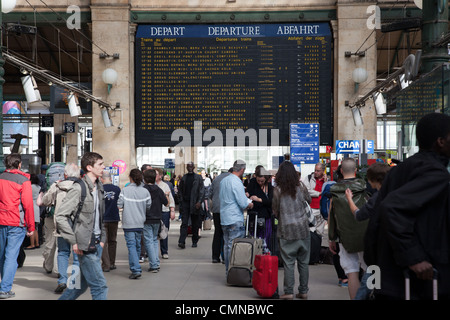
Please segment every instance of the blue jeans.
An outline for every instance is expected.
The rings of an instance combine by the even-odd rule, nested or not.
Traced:
[[[141,250],[141,243],[142,231],[124,231],[124,234],[128,251],[128,256],[130,269],[133,274],[139,274],[143,272],[139,263],[139,259]]]
[[[162,240],[160,240],[160,247],[161,255],[166,254],[168,254],[168,236],[166,239]],[[166,211],[168,212],[162,212],[162,220],[169,231],[170,225],[170,211]]]
[[[12,286],[16,271],[18,266],[17,261],[18,256],[20,248],[22,244],[26,234],[26,227],[17,227],[0,225],[0,273],[1,277],[0,290],[2,292],[7,292],[11,291]]]
[[[360,286],[355,296],[354,300],[368,300],[370,296],[371,290],[367,286],[367,282],[368,278],[373,274],[365,272],[361,280]]]
[[[67,271],[69,264],[69,259],[71,252],[71,245],[65,240],[61,237],[57,237],[58,254],[57,255],[58,271],[60,275],[58,280],[58,284],[66,284],[68,279]],[[73,252],[73,265],[79,266],[78,255]],[[72,274],[77,271],[72,268]]]
[[[160,223],[155,224],[144,224],[144,229],[143,229],[145,249],[146,249],[149,259],[149,267],[152,269],[156,269],[160,267],[160,262],[158,248],[159,250],[159,245],[157,237]]]
[[[245,229],[244,222],[242,221],[229,225],[222,225],[224,244],[224,257],[226,270],[226,274],[228,271],[229,263],[232,245],[234,239],[239,238],[245,237]]]
[[[70,282],[67,289],[66,289],[58,300],[75,300],[90,287],[91,294],[93,300],[106,300],[107,298],[108,289],[101,265],[102,248],[99,243],[96,245],[97,251],[96,253],[87,253],[78,256],[79,264],[79,271],[72,275],[69,280]],[[75,280],[72,284],[72,278]]]

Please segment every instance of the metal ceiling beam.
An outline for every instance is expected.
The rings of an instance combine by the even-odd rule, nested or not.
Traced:
[[[47,70],[43,69],[33,66],[9,53],[2,53],[5,60],[14,65],[20,68],[21,67],[31,73],[36,77],[44,80],[45,81],[50,82],[66,89],[73,92],[86,99],[89,99],[94,102],[103,107],[114,110],[116,108],[104,101],[94,96],[86,91],[71,84],[67,81],[62,80],[47,73]]]

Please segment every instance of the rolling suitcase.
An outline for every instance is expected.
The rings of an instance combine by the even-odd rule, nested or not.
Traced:
[[[277,290],[278,286],[278,257],[268,254],[263,255],[257,255],[255,258],[255,269],[253,273],[252,284],[258,295],[264,298],[269,298],[273,296]]]
[[[246,238],[237,238],[233,240],[230,256],[229,267],[227,275],[227,284],[237,286],[252,287],[252,275],[254,268],[255,255],[262,255],[262,246],[263,242],[262,239],[248,238],[249,215],[247,215],[246,232]],[[255,229],[255,235],[256,233],[256,227]]]
[[[318,264],[320,260],[320,254],[322,238],[316,231],[310,231],[311,238],[310,251],[310,258],[309,265],[311,265]]]
[[[405,284],[405,300],[411,300],[410,291],[410,272],[409,268],[404,270]],[[433,300],[438,300],[438,274],[437,270],[433,267],[433,278],[432,283],[433,287],[432,292]]]

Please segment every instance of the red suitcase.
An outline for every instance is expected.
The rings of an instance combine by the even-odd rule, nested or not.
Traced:
[[[256,269],[253,271],[252,284],[258,295],[264,298],[268,298],[272,297],[275,293],[277,289],[278,285],[278,257],[270,255],[256,255],[255,257],[254,264]]]

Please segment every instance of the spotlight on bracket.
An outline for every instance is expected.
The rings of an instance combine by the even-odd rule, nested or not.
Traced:
[[[109,127],[113,126],[113,124],[108,112],[108,110],[105,106],[104,108],[101,108],[101,112],[103,121],[105,128],[109,128]]]
[[[37,102],[42,100],[41,97],[40,93],[37,86],[36,82],[34,78],[31,74],[30,74],[23,77],[21,77],[21,80],[25,94],[27,102],[31,104],[32,103]]]
[[[358,126],[363,125],[363,120],[360,109],[358,107],[354,107],[352,108],[351,108],[354,121],[355,126]]]
[[[76,117],[82,115],[82,112],[78,101],[78,97],[72,92],[70,92],[68,99],[68,105],[71,117]]]

